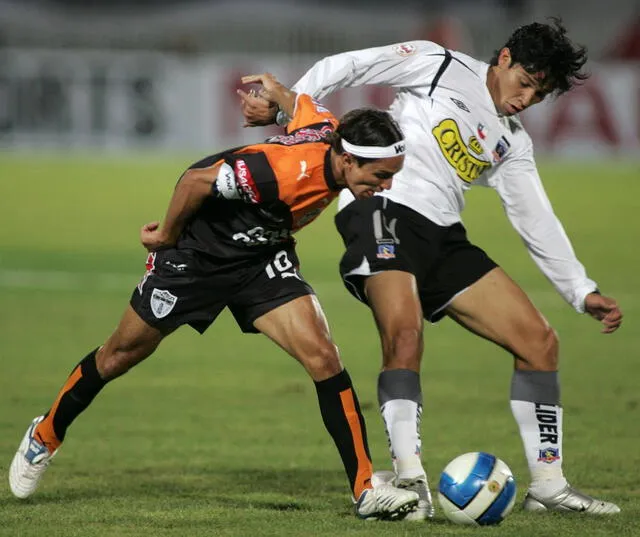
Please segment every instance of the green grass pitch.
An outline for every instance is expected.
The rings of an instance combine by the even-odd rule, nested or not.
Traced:
[[[497,529],[456,528],[439,514],[431,524],[365,523],[352,516],[347,483],[337,454],[321,422],[313,386],[300,366],[262,336],[243,335],[226,313],[202,337],[185,327],[169,338],[152,358],[106,388],[74,425],[36,495],[24,502],[11,497],[7,480],[8,465],[31,418],[46,410],[69,371],[88,351],[100,344],[115,326],[144,268],[145,254],[138,242],[138,227],[162,216],[176,179],[189,160],[154,157],[115,160],[74,157],[34,157],[3,154],[0,163],[0,536],[59,536],[365,536],[469,535],[480,532],[509,536],[640,536],[640,333],[639,329],[640,165],[636,163],[542,163],[546,188],[579,256],[604,293],[617,297],[626,315],[624,327],[612,336],[601,335],[597,322],[572,312],[538,271],[506,219],[493,191],[471,191],[464,217],[471,240],[481,245],[522,285],[560,334],[565,431],[565,473],[577,487],[619,503],[623,511],[618,517],[601,519],[522,512],[519,501],[512,515]],[[424,393],[423,450],[433,489],[446,462],[462,452],[484,450],[503,458],[515,472],[520,502],[527,485],[526,463],[507,401],[512,362],[505,352],[445,321],[427,328],[422,381]],[[320,220],[298,235],[303,274],[316,289],[364,407],[374,464],[380,470],[390,466],[382,424],[376,408],[375,384],[380,361],[378,340],[369,311],[351,298],[338,280],[337,265],[341,250],[330,208]]]

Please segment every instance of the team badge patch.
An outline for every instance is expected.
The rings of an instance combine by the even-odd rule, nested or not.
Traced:
[[[415,45],[407,43],[397,45],[393,47],[394,52],[401,56],[405,57],[411,55],[415,53],[417,49]]]
[[[156,318],[164,318],[172,311],[177,301],[178,297],[165,290],[157,289],[157,288],[153,290],[150,301],[151,310]]]
[[[485,140],[487,135],[487,130],[483,123],[479,123],[477,127],[477,133],[479,138],[483,140]]]
[[[499,162],[503,159],[509,148],[510,144],[506,138],[506,137],[502,136],[498,141],[492,153],[495,162]]]
[[[550,464],[560,459],[559,448],[546,448],[539,450],[539,454],[538,461]]]
[[[380,259],[392,259],[396,257],[395,252],[395,244],[379,244],[376,257]]]

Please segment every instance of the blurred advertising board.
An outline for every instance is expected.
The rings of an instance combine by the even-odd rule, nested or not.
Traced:
[[[241,75],[270,71],[286,84],[293,84],[315,60],[309,57],[180,56],[146,52],[14,50],[0,51],[0,148],[127,150],[148,149],[211,152],[227,147],[259,141],[278,129],[243,129],[236,92]],[[637,155],[640,148],[640,64],[593,64],[591,68],[592,76],[587,83],[570,94],[546,101],[524,114],[524,121],[535,143],[538,154],[597,156],[612,154]],[[340,91],[324,99],[324,104],[338,115],[352,108],[363,106],[387,107],[394,95],[389,88],[369,86]]]

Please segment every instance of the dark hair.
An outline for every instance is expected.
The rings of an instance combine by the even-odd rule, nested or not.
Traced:
[[[375,146],[386,147],[404,139],[401,129],[388,112],[370,108],[360,108],[348,112],[342,117],[336,131],[329,136],[328,140],[336,154],[341,154],[345,151],[340,143],[343,138],[351,144],[363,146]],[[354,156],[359,166],[378,159]]]
[[[534,23],[517,28],[510,37],[504,46],[510,50],[512,63],[518,63],[530,74],[541,72],[545,73],[544,85],[553,93],[559,95],[568,91],[588,78],[590,74],[579,71],[587,61],[587,52],[586,47],[574,45],[567,36],[567,31],[560,18],[550,18],[551,24]],[[494,56],[491,61],[491,65],[498,65],[499,51],[495,51]]]

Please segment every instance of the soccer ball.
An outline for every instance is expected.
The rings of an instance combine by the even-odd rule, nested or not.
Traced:
[[[451,461],[444,469],[439,482],[438,499],[443,512],[448,519],[457,524],[474,525],[492,525],[499,524],[511,511],[515,502],[516,486],[511,470],[503,461],[490,454],[483,452],[471,452],[459,456]]]

